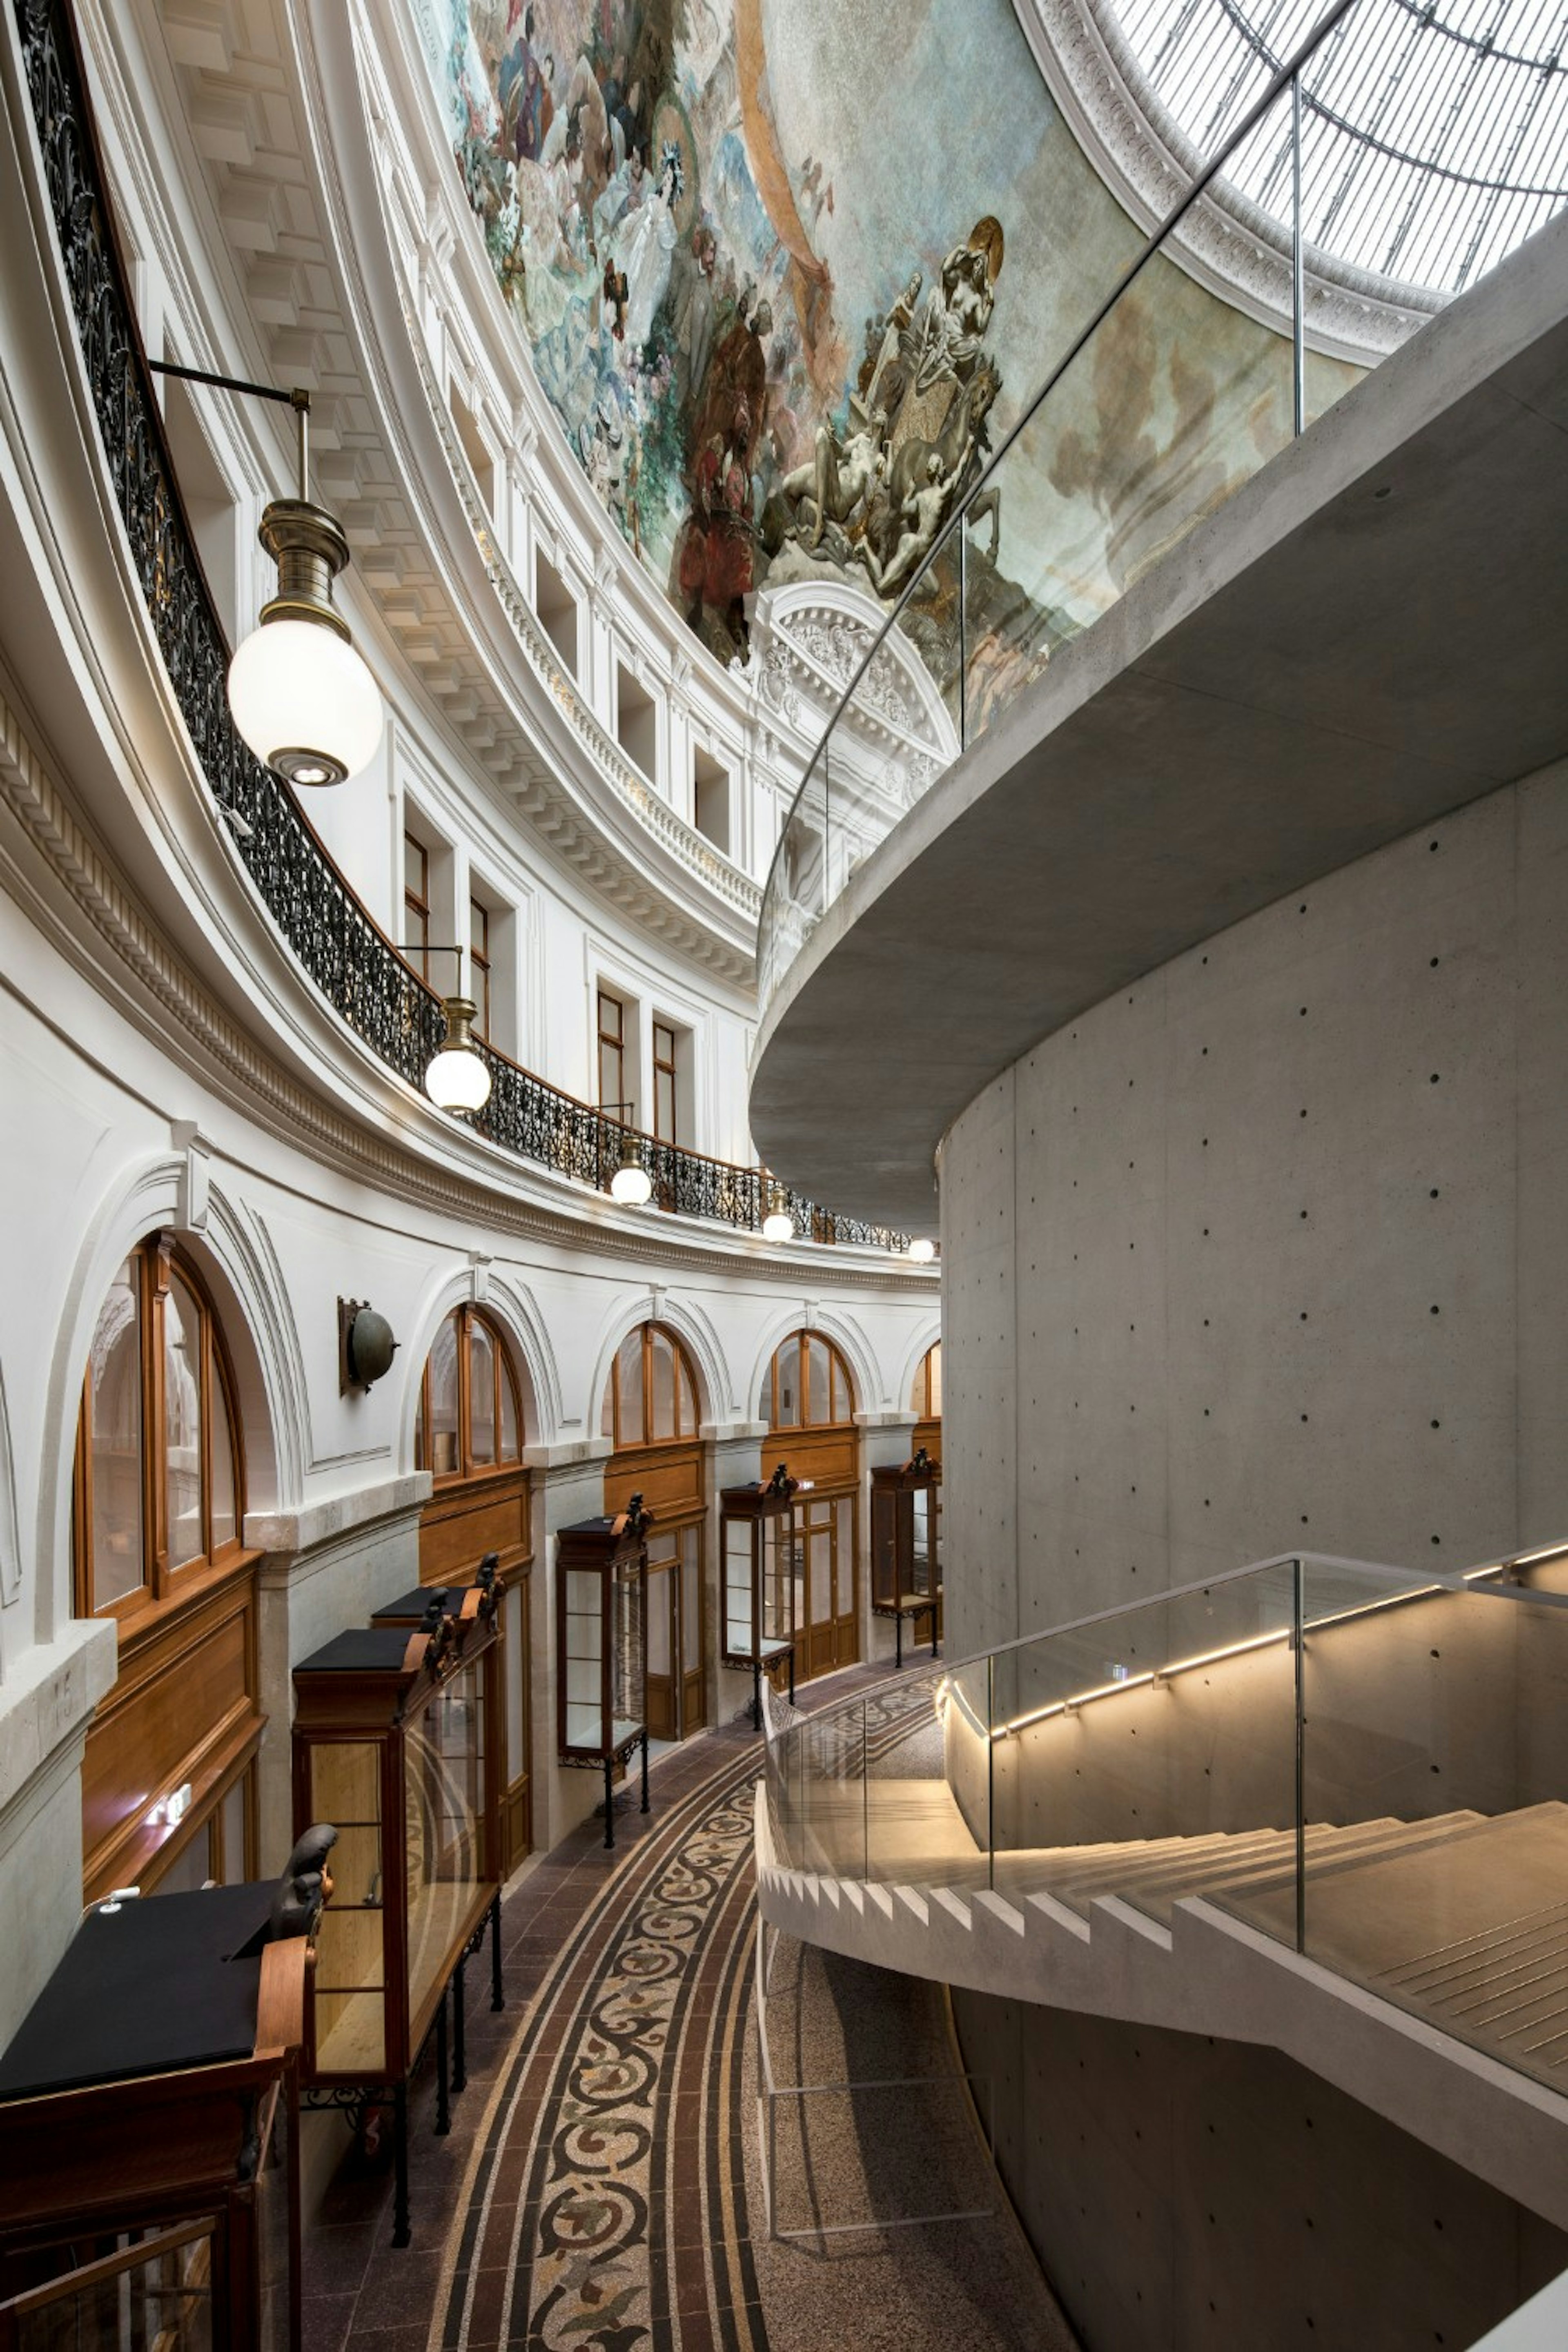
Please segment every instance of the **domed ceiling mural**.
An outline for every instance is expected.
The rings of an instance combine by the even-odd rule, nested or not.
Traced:
[[[1057,114],[1007,0],[408,0],[497,278],[569,441],[616,526],[706,644],[724,661],[745,659],[754,596],[767,583],[841,581],[890,607],[1004,433],[1142,242]],[[967,612],[995,652],[981,689],[1002,692],[1096,612],[1290,432],[1289,345],[1162,260],[1152,264],[1022,436],[970,531]],[[904,623],[940,678],[957,589],[944,555]],[[1317,359],[1309,387],[1314,410],[1336,397],[1356,372]]]

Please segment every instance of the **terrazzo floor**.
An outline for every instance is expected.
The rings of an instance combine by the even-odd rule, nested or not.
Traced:
[[[916,2078],[912,2088],[823,2093],[775,2104],[774,2221],[803,2239],[769,2236],[759,2125],[752,1820],[762,1746],[744,1718],[689,1741],[655,1764],[649,1815],[623,1796],[613,1854],[603,1851],[601,1823],[586,1822],[518,1882],[501,1910],[507,2008],[489,2011],[487,1964],[469,1967],[467,2090],[453,2101],[450,2136],[433,2137],[434,2079],[427,2062],[411,2099],[412,2246],[392,2250],[390,2169],[351,2150],[304,2241],[304,2352],[484,2352],[495,2345],[552,2352],[807,2352],[853,2344],[861,2352],[963,2345],[968,2352],[1069,2352],[1074,2341],[994,2182],[960,2084],[941,1990],[770,1936],[769,2046],[776,2085]],[[979,2210],[987,2217],[824,2236],[821,2223]],[[800,1693],[805,1708],[887,1678],[880,1665],[840,1675]]]

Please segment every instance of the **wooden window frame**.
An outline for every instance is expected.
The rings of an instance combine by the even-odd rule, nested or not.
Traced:
[[[495,1318],[477,1305],[464,1303],[449,1311],[433,1339],[421,1372],[416,1423],[416,1458],[418,1468],[429,1468],[430,1364],[440,1328],[456,1320],[458,1408],[458,1467],[451,1472],[431,1472],[435,1490],[440,1491],[460,1483],[515,1475],[522,1464],[522,1454],[528,1442],[522,1390],[508,1339]],[[496,1431],[497,1460],[479,1464],[473,1460],[469,1333],[477,1324],[489,1337],[510,1393],[516,1427],[518,1450],[515,1459],[501,1459],[500,1454],[502,1417],[498,1386]]]
[[[489,908],[469,894],[469,943],[470,994],[478,1006],[473,1033],[485,1042],[490,1044],[491,1011],[491,961],[489,949]]]
[[[918,1421],[922,1423],[937,1420],[942,1416],[932,1409],[932,1360],[942,1344],[939,1338],[925,1352],[917,1370],[911,1403]]]
[[[653,1133],[657,1140],[675,1147],[679,1142],[679,1033],[673,1024],[655,1018],[652,1026],[653,1112]],[[668,1055],[661,1053],[661,1040],[668,1040]]]
[[[429,851],[405,825],[404,831],[404,873],[405,955],[428,984],[430,940]],[[410,856],[417,861],[418,888],[410,880]]]
[[[244,1438],[234,1372],[217,1314],[202,1276],[168,1232],[147,1236],[126,1254],[137,1288],[141,1425],[141,1515],[143,1579],[134,1591],[98,1605],[92,1593],[93,1518],[90,1365],[83,1376],[78,1420],[73,1485],[73,1578],[75,1613],[83,1618],[110,1618],[125,1629],[142,1625],[178,1600],[214,1569],[236,1564],[246,1555],[243,1536],[246,1498]],[[196,1306],[202,1549],[193,1559],[174,1566],[170,1564],[165,1371],[165,1315],[172,1277],[176,1272]],[[215,1394],[223,1398],[232,1452],[234,1535],[214,1550],[212,1530]]]
[[[629,1100],[626,1088],[626,1002],[600,982],[595,987],[595,1028],[596,1035],[595,1073],[599,1105],[621,1105]],[[616,1075],[614,1094],[605,1089],[604,1072],[606,1048],[614,1055]],[[616,1017],[614,1031],[605,1028],[605,1006],[613,1006]]]
[[[848,1364],[838,1347],[824,1332],[801,1329],[788,1336],[773,1352],[769,1368],[769,1434],[781,1440],[804,1432],[845,1427],[853,1423],[856,1408],[854,1385]],[[809,1362],[811,1340],[818,1340],[826,1351],[829,1370],[828,1418],[805,1418],[805,1407],[815,1402],[810,1383]],[[779,1423],[779,1360],[791,1349],[797,1350],[797,1393],[802,1410],[800,1419],[785,1426]],[[840,1389],[843,1392],[844,1410],[837,1410]]]
[[[620,1358],[631,1333],[625,1334],[612,1359],[607,1378],[611,1406],[612,1448],[616,1454],[642,1448],[691,1444],[700,1434],[701,1410],[700,1391],[690,1355],[678,1333],[669,1326],[651,1320],[636,1327],[642,1345],[641,1365],[642,1429],[638,1435],[626,1435],[623,1430],[619,1380]],[[671,1434],[658,1438],[650,1434],[653,1409],[652,1363],[656,1335],[669,1343],[675,1360],[675,1428]],[[685,1406],[688,1388],[690,1394],[691,1427],[686,1427]]]

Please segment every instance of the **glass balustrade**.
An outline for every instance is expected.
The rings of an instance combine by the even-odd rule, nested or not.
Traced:
[[[775,1853],[784,1866],[889,1885],[1038,1897],[1091,1924],[1096,1904],[1112,1896],[1170,1927],[1178,1905],[1195,1897],[1559,2090],[1568,2088],[1568,1548],[1439,1580],[1391,1568],[1307,1557],[1277,1559],[1065,1626],[961,1664],[930,1670],[775,1729],[765,1763]]]
[[[858,527],[857,556],[888,615],[849,679],[785,819],[763,897],[758,945],[759,994],[765,1011],[805,945],[866,863],[952,761],[996,724],[1070,640],[1091,625],[1357,379],[1357,366],[1308,350],[1300,244],[1301,89],[1310,94],[1352,0],[1334,0],[1150,239],[1127,226],[1125,271],[1099,310],[1043,362],[1040,385],[1020,403],[981,348],[917,403],[911,427],[906,400],[886,449],[879,495]],[[1173,254],[1186,211],[1218,176],[1268,187],[1293,245],[1289,309],[1272,326],[1215,302]],[[942,756],[911,752],[904,732],[888,723],[899,679],[924,670],[946,722]]]

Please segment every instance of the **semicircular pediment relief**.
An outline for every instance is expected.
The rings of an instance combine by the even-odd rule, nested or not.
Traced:
[[[1138,233],[1058,113],[1007,0],[406,0],[445,114],[456,164],[504,300],[570,446],[617,530],[711,652],[744,663],[763,591],[847,592],[880,622],[1009,425],[1137,249]],[[1123,332],[1053,394],[1053,432],[1026,435],[1002,469],[1000,501],[969,534],[965,612],[991,638],[984,693],[1010,694],[1053,639],[1105,609],[1160,538],[1129,513],[1190,465],[1195,428],[1216,499],[1289,435],[1289,384],[1277,337],[1174,269],[1155,265],[1124,306]],[[942,551],[904,627],[933,677],[950,679],[960,589],[952,549]],[[1314,407],[1338,395],[1353,373],[1320,360]],[[764,702],[783,679],[776,638],[763,662]]]

